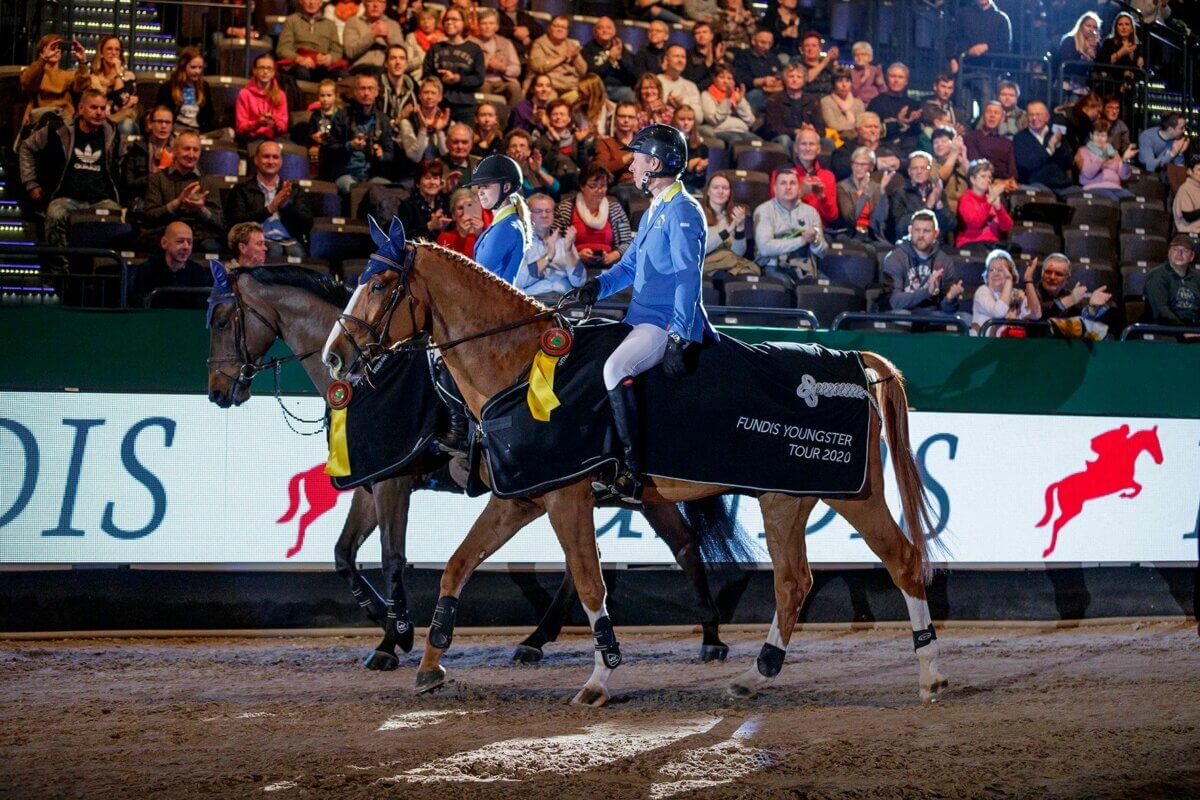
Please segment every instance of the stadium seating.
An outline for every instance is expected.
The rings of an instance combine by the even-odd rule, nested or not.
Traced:
[[[1120,237],[1120,260],[1123,264],[1127,263],[1134,264],[1142,262],[1156,265],[1167,259],[1168,241],[1162,236],[1145,234],[1136,232],[1123,232]]]
[[[365,222],[338,217],[333,218],[315,218],[309,241],[309,254],[311,258],[339,265],[346,259],[368,258],[375,248],[371,241],[368,227]]]
[[[838,314],[849,311],[866,311],[865,296],[849,287],[835,286],[826,282],[801,285],[795,290],[796,306],[811,311],[818,319],[822,327],[829,327]]]

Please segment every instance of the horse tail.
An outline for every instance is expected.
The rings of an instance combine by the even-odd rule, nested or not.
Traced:
[[[907,536],[916,549],[920,574],[927,583],[932,576],[932,569],[929,559],[927,539],[932,538],[937,549],[943,552],[945,548],[936,537],[936,530],[930,511],[930,503],[919,468],[911,448],[908,424],[908,407],[903,375],[889,360],[877,354],[864,352],[865,360],[877,362],[869,365],[878,373],[876,388],[881,408],[888,447],[891,453],[893,467],[900,495]]]
[[[1041,527],[1046,525],[1054,514],[1054,495],[1059,486],[1058,481],[1048,486],[1045,493],[1045,497],[1046,509],[1044,517],[1037,523],[1035,527]]]
[[[752,562],[757,559],[749,544],[747,533],[737,521],[731,503],[719,494],[679,504],[685,519],[696,533],[701,556],[708,564]]]
[[[291,478],[288,485],[289,506],[286,512],[277,520],[277,524],[289,522],[295,515],[299,507],[299,490],[300,484],[307,473],[298,473]]]

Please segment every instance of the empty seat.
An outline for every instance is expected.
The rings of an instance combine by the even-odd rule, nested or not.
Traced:
[[[736,282],[725,284],[725,297],[727,306],[762,308],[791,308],[793,304],[793,297],[791,292],[784,286],[775,283],[751,282]]]
[[[834,283],[848,286],[863,291],[878,282],[877,263],[873,257],[864,253],[848,252],[837,253],[831,252],[821,259],[819,270],[820,274]]]
[[[1125,299],[1144,296],[1144,290],[1146,279],[1150,269],[1142,266],[1123,266],[1121,270],[1122,282],[1122,294]]]
[[[198,165],[202,174],[206,175],[238,177],[246,172],[239,152],[231,143],[215,140],[203,148],[199,158]]]
[[[342,197],[338,192],[335,184],[325,181],[304,179],[297,181],[297,186],[304,190],[308,197],[310,211],[313,217],[340,217],[343,213]]]
[[[1121,211],[1121,217],[1120,228],[1124,231],[1140,232],[1165,237],[1169,234],[1169,215],[1165,213],[1163,208],[1150,204],[1133,204],[1124,206]]]
[[[649,24],[641,21],[625,20],[616,23],[617,35],[625,46],[633,52],[637,52],[647,41]]]
[[[1147,175],[1143,174],[1128,185],[1127,189],[1134,194],[1136,198],[1142,201],[1151,201],[1164,202],[1167,196],[1166,186],[1157,175]]]
[[[309,254],[311,258],[339,264],[346,259],[368,258],[375,249],[366,223],[340,217],[315,219],[309,238]]]
[[[788,155],[780,150],[760,148],[744,148],[739,151],[735,146],[735,165],[737,169],[762,172],[769,175],[776,170],[789,165],[791,161]]]
[[[964,256],[963,251],[958,251],[954,254],[952,267],[948,271],[949,275],[944,275],[941,284],[943,286],[948,286],[959,281],[963,281],[964,289],[972,291],[984,284],[984,255],[967,252]]]
[[[99,209],[94,211],[72,212],[68,219],[68,235],[71,247],[82,247],[119,250],[130,241],[132,233],[132,225],[124,220],[121,214],[111,212],[105,209]]]
[[[211,91],[209,101],[212,105],[215,123],[218,127],[235,128],[235,111],[237,95],[247,82],[245,78],[237,78],[227,75],[210,76],[206,78]]]
[[[359,276],[366,269],[369,259],[346,259],[341,262],[340,273],[344,284],[349,287],[353,287],[357,285]]]
[[[1102,286],[1112,294],[1119,294],[1120,290],[1119,281],[1115,270],[1106,267],[1074,266],[1067,282],[1068,288],[1072,287],[1077,283],[1082,283],[1089,291],[1093,291]]]
[[[231,76],[247,74],[247,65],[252,64],[260,55],[271,52],[271,42],[260,39],[250,40],[249,45],[249,53],[247,57],[247,41],[243,38],[235,39],[222,36],[218,44],[218,74]]]
[[[1119,227],[1121,213],[1119,208],[1114,205],[1106,205],[1094,203],[1072,204],[1074,211],[1071,223],[1074,228],[1086,225],[1093,227],[1103,228],[1109,231],[1114,237]]]
[[[1099,205],[1115,207],[1119,207],[1119,201],[1111,196],[1084,191],[1083,193],[1066,197],[1067,204],[1072,206],[1089,205]]]
[[[740,170],[728,170],[724,172],[731,184],[731,198],[733,202],[746,205],[751,213],[760,205],[770,199],[769,175],[763,172]]]
[[[1057,197],[1051,192],[1042,190],[1028,189],[1021,189],[1011,193],[1009,197],[1010,203],[1014,212],[1022,205],[1033,202],[1052,203],[1058,202]]]
[[[712,281],[707,279],[702,282],[702,302],[707,306],[717,306],[722,305],[721,298],[721,294]]]
[[[1023,254],[1030,254],[1034,256],[1041,257],[1060,250],[1062,246],[1060,238],[1052,230],[1048,232],[1040,229],[1028,229],[1016,227],[1010,235],[1010,243],[1014,249],[1018,249]]]
[[[797,307],[808,310],[816,316],[822,327],[829,328],[838,314],[844,312],[865,310],[865,296],[853,289],[819,282],[814,284],[805,284],[796,288],[795,295]]]
[[[557,15],[571,15],[576,12],[575,3],[571,0],[531,0],[528,8],[532,11],[537,11],[546,13],[552,16]],[[591,37],[589,36],[580,41],[588,41]]]
[[[1064,253],[1073,260],[1085,259],[1100,261],[1111,265],[1117,263],[1117,249],[1116,244],[1109,236],[1103,228],[1093,229],[1089,226],[1064,231]]]
[[[722,140],[715,138],[703,138],[702,142],[707,145],[709,162],[705,177],[710,179],[719,172],[726,170],[730,165],[730,151]]]
[[[1167,259],[1168,245],[1167,241],[1163,236],[1152,235],[1135,232],[1123,232],[1120,237],[1120,247],[1121,263],[1130,263],[1145,262],[1156,265]]]

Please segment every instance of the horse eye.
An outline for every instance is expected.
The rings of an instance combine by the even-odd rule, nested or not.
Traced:
[[[215,327],[219,331],[223,331],[229,329],[229,324],[228,320],[218,320]]]
[[[382,291],[384,287],[381,281],[374,281],[371,286],[371,292],[376,293]]]

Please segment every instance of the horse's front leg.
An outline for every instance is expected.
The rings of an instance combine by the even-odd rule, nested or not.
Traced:
[[[523,500],[504,500],[492,496],[484,510],[448,562],[441,578],[439,596],[427,636],[427,644],[416,679],[416,693],[426,693],[444,684],[446,672],[440,663],[441,657],[451,645],[456,619],[458,600],[467,581],[480,564],[507,542],[521,529],[544,512],[535,502]]]
[[[408,515],[415,478],[405,474],[382,482],[374,486],[375,507],[380,527],[382,563],[388,593],[385,638],[379,649],[394,654],[396,645],[405,653],[412,651],[414,634],[409,612],[403,578],[406,565],[406,539]]]
[[[593,515],[594,501],[590,486],[586,481],[549,493],[545,497],[546,509],[566,557],[567,566],[574,578],[579,596],[593,631],[594,645],[594,668],[589,679],[573,699],[572,703],[599,707],[609,700],[608,681],[612,673],[622,660],[614,629],[605,606],[606,593],[595,535]]]
[[[1127,490],[1121,493],[1119,497],[1130,499],[1138,496],[1142,490],[1143,486],[1135,481],[1131,481],[1130,485]]]

